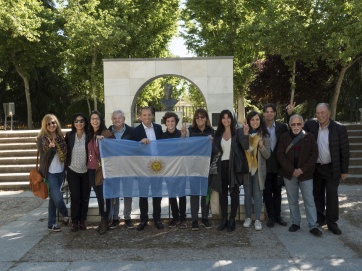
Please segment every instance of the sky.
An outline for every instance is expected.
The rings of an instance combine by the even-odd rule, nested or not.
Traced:
[[[169,51],[170,49],[171,53],[180,57],[191,57],[195,55],[189,53],[188,52],[185,45],[184,44],[184,39],[180,37],[174,37],[171,41],[169,47]]]

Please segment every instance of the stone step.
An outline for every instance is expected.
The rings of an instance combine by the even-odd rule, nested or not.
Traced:
[[[351,143],[349,145],[350,147],[350,151],[354,150],[358,150],[362,152],[362,143]]]
[[[360,124],[344,124],[344,126],[345,126],[347,130],[362,130],[362,125]]]
[[[39,132],[39,130],[16,130],[10,131],[12,130],[5,130],[7,131],[2,130],[1,132],[0,130],[0,138],[18,137],[30,137],[28,136],[34,137],[34,138],[38,136]]]
[[[34,137],[15,137],[11,138],[5,137],[7,138],[0,138],[0,144],[13,143],[36,143],[36,138]]]
[[[9,157],[0,157],[0,165],[13,165],[30,164],[34,164],[35,166],[36,160],[36,156],[17,157],[11,157],[11,156]]]
[[[359,174],[357,175],[361,174],[362,176],[362,166],[360,165],[350,165],[348,171],[349,174]]]
[[[357,157],[359,158],[350,158],[349,164],[352,165],[362,166],[362,157]]]
[[[20,165],[0,165],[0,173],[27,173],[25,172],[29,173],[31,169],[35,168],[36,167],[35,164],[25,164]]]
[[[7,182],[11,183],[22,182],[29,182],[29,175],[30,169],[29,172],[17,173],[0,173],[0,183]]]
[[[349,143],[358,143],[362,144],[362,136],[351,136],[347,137],[349,138]]]
[[[360,150],[351,150],[350,153],[350,158],[361,158],[362,156],[362,151]]]
[[[349,130],[348,132],[347,130],[348,133],[349,138],[351,136],[362,137],[362,130]]]
[[[347,183],[358,184],[362,184],[362,174],[348,174],[348,177],[346,181]]]
[[[0,146],[0,150],[21,150],[32,149],[36,149],[36,144],[35,142],[33,143],[13,143],[1,144]]]
[[[36,158],[37,151],[35,148],[34,149],[18,150],[0,150],[0,157],[20,157],[35,156]]]
[[[25,182],[20,182],[22,181],[16,182],[2,182],[1,180],[0,184],[0,190],[30,190],[29,185],[29,181]],[[1,176],[0,178],[1,179]]]

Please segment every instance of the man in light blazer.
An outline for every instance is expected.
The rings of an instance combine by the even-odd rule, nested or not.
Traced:
[[[151,107],[143,107],[140,112],[140,119],[142,123],[138,126],[134,128],[132,135],[132,140],[141,142],[144,144],[150,144],[151,141],[160,139],[163,132],[161,125],[152,122],[153,116],[153,111]],[[137,230],[140,231],[144,229],[148,224],[148,197],[139,197],[140,219],[141,223],[137,226]],[[161,203],[162,197],[153,197],[153,218],[155,225],[157,229],[163,229],[164,227],[161,221]]]

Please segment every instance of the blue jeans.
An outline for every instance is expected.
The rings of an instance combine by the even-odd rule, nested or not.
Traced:
[[[300,226],[301,222],[301,216],[299,206],[299,188],[301,190],[305,208],[307,221],[308,223],[308,227],[311,229],[318,227],[317,220],[317,213],[313,195],[313,181],[312,179],[304,181],[299,182],[296,177],[292,177],[291,181],[285,178],[284,177],[285,188],[286,188],[289,205],[290,211],[290,216],[293,224]]]
[[[56,225],[56,209],[58,208],[59,211],[62,216],[68,216],[68,212],[61,193],[60,191],[60,187],[64,179],[64,172],[60,172],[62,173],[48,173],[47,178],[47,179],[49,183],[49,195],[48,216],[48,227],[50,227],[54,225]]]
[[[249,176],[249,183],[243,185],[244,189],[244,201],[246,214],[246,218],[251,218],[252,210],[252,201],[254,201],[254,208],[255,216],[256,220],[260,220],[261,213],[262,207],[262,190],[260,190],[259,182],[258,177],[258,171],[256,171],[256,172],[253,176]]]
[[[112,212],[110,214],[110,220],[120,220],[119,214],[120,204],[120,200],[119,198],[110,199],[112,200],[112,209],[111,207]],[[124,218],[125,220],[129,220],[131,219],[132,201],[133,201],[132,197],[124,197]]]

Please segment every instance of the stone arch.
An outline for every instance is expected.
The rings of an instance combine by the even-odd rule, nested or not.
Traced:
[[[111,115],[114,110],[120,109],[125,112],[126,124],[133,126],[133,118],[132,109],[134,108],[137,95],[142,91],[143,87],[157,78],[167,76],[175,76],[183,78],[189,81],[197,87],[204,97],[212,123],[216,124],[218,115],[223,109],[233,109],[233,57],[209,57],[205,58],[198,57],[194,58],[180,58],[126,59],[104,59],[104,88],[105,110],[105,119],[108,126],[111,122]]]

